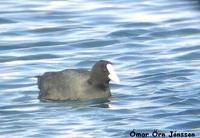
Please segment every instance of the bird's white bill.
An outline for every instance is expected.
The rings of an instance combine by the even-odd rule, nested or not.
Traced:
[[[111,64],[107,64],[106,66],[109,73],[108,78],[109,76],[109,79],[118,84],[120,83],[119,77],[117,75],[112,65]]]

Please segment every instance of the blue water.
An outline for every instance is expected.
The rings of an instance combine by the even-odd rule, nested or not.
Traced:
[[[200,129],[200,11],[200,2],[196,0],[106,0],[99,1],[97,0],[36,0],[32,1],[20,0],[7,0],[0,2],[0,99],[0,137],[96,137],[129,137],[129,134],[133,129],[152,132],[155,128],[164,131],[175,130],[191,132],[199,135]],[[105,59],[113,62],[121,80],[121,85],[111,84],[112,90],[112,98],[104,101],[91,101],[41,102],[37,99],[38,91],[36,79],[32,76],[40,75],[47,71],[56,71],[68,68],[85,68],[90,69],[93,64],[100,59]]]

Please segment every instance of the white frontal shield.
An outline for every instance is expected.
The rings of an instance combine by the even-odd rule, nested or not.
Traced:
[[[109,73],[108,78],[109,76],[109,79],[118,84],[120,83],[120,81],[115,71],[114,70],[113,66],[111,64],[107,64],[106,66]]]

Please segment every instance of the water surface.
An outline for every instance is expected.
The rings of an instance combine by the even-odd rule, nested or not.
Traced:
[[[0,95],[1,99],[0,106],[0,137],[129,137],[129,133],[133,129],[152,132],[155,128],[162,131],[177,130],[198,133],[200,132],[200,84],[200,5],[198,0],[156,0],[152,1],[128,0],[61,0],[57,1],[43,0],[26,1],[24,0],[9,0],[0,2]],[[122,83],[119,85],[112,84],[112,98],[101,101],[89,101],[83,102],[77,101],[55,102],[41,102],[37,99],[38,91],[36,79],[32,76],[40,75],[47,71],[56,71],[68,68],[85,68],[90,69],[93,64],[100,59],[105,59],[113,62],[120,77]]]

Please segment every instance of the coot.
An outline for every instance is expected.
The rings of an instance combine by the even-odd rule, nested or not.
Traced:
[[[67,69],[62,71],[56,72],[47,72],[40,76],[38,76],[38,87],[40,91],[39,94],[38,98],[42,100],[85,100],[101,98],[109,98],[111,95],[109,84],[110,79],[116,83],[119,83],[120,81],[114,70],[112,63],[108,61],[103,60],[99,60],[92,68],[91,71],[84,70],[80,69]]]

